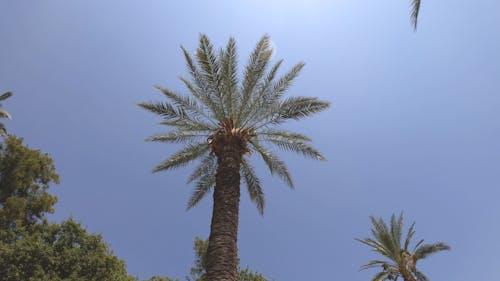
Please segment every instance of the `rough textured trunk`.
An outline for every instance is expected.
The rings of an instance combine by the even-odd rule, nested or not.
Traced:
[[[206,281],[236,281],[238,261],[237,254],[237,239],[239,208],[240,192],[240,177],[241,149],[236,145],[229,144],[222,147],[220,152],[217,153],[218,161],[218,165],[216,177],[216,183],[213,196],[213,210],[207,255],[207,270]]]

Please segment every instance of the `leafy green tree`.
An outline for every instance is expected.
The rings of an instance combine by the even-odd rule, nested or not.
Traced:
[[[401,213],[398,219],[393,213],[391,218],[390,229],[382,219],[377,220],[371,216],[370,218],[373,226],[372,233],[375,239],[368,238],[362,239],[355,239],[360,242],[369,246],[376,252],[388,259],[388,261],[384,260],[373,260],[362,266],[361,269],[381,267],[382,271],[378,272],[373,278],[372,281],[397,280],[400,276],[405,281],[428,281],[429,279],[421,272],[416,267],[418,261],[427,257],[432,254],[445,250],[451,250],[447,244],[441,242],[432,244],[423,244],[424,240],[420,240],[414,247],[413,252],[410,252],[409,248],[411,240],[414,234],[414,223],[410,226],[403,245],[402,237],[403,229],[403,214]]]
[[[2,106],[0,103],[0,118],[6,118],[10,119],[11,117],[11,116],[8,112],[3,109],[2,110]],[[12,96],[12,93],[10,92],[6,92],[0,96],[0,101],[6,100],[8,98]],[[0,122],[0,136],[2,136],[6,134],[7,132],[3,123]]]
[[[0,242],[0,281],[38,281],[42,280],[55,281],[131,281],[135,279],[127,274],[124,262],[114,256],[100,235],[89,234],[81,225],[70,219],[59,224],[55,224],[44,222],[35,225],[31,231],[2,230]]]
[[[23,145],[22,139],[9,135],[0,145],[0,281],[130,281],[135,280],[126,273],[124,263],[114,256],[100,235],[89,234],[82,226],[71,219],[58,224],[48,223],[44,215],[52,212],[57,199],[47,191],[51,183],[59,183],[59,177],[56,172],[52,160],[49,155]]]
[[[54,211],[53,206],[57,201],[56,197],[48,193],[47,190],[51,183],[59,183],[59,177],[55,170],[52,160],[49,155],[23,145],[23,139],[10,135],[0,145],[0,225],[1,229],[14,228],[21,228],[25,226],[32,225],[41,220],[46,213],[51,213]]]
[[[192,80],[181,78],[191,95],[183,95],[164,88],[158,87],[166,98],[167,102],[145,103],[138,104],[143,108],[161,116],[162,124],[174,129],[169,132],[148,138],[149,141],[186,144],[182,149],[154,168],[154,172],[166,171],[183,166],[199,158],[200,163],[189,178],[188,182],[196,181],[196,187],[188,203],[188,208],[192,207],[213,189],[213,210],[207,256],[207,280],[237,280],[237,238],[241,176],[246,184],[250,198],[262,214],[264,207],[264,195],[260,181],[248,159],[253,152],[259,154],[272,173],[278,175],[292,188],[292,179],[284,162],[264,146],[264,142],[273,145],[279,149],[295,152],[312,159],[323,160],[324,158],[319,152],[309,145],[310,139],[304,135],[280,129],[280,125],[289,120],[298,120],[329,108],[329,103],[310,97],[289,97],[284,100],[283,96],[303,67],[304,63],[299,63],[279,79],[275,78],[282,61],[278,61],[266,72],[273,51],[267,34],[260,40],[251,54],[240,84],[237,69],[236,44],[234,38],[230,38],[226,48],[216,52],[207,37],[201,34],[195,62],[187,50],[182,48]]]

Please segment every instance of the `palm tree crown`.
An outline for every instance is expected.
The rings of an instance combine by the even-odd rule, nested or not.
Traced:
[[[270,40],[267,35],[263,36],[251,54],[240,84],[237,72],[236,43],[234,39],[230,38],[225,48],[216,52],[207,37],[202,34],[199,40],[199,45],[194,60],[187,50],[181,47],[185,58],[191,79],[180,78],[191,95],[183,95],[161,87],[157,87],[169,101],[165,102],[139,103],[143,108],[159,115],[163,118],[161,124],[169,126],[172,130],[166,133],[149,137],[148,141],[186,144],[183,148],[154,168],[154,172],[165,171],[180,167],[197,159],[201,160],[189,178],[187,183],[196,182],[196,186],[187,205],[188,209],[196,205],[214,187],[217,168],[217,160],[224,146],[231,144],[236,146],[242,156],[239,170],[247,187],[250,198],[256,205],[261,214],[264,209],[264,194],[262,190],[261,183],[248,159],[254,152],[260,155],[272,174],[278,175],[292,188],[293,183],[285,163],[263,145],[267,143],[273,145],[280,149],[296,152],[310,158],[324,160],[323,156],[315,149],[309,145],[310,139],[301,134],[276,128],[290,119],[298,120],[329,108],[329,103],[310,97],[294,97],[282,98],[303,67],[304,63],[298,63],[280,78],[275,78],[283,60],[278,61],[267,71],[273,51],[270,45]]]
[[[412,253],[409,249],[409,245],[414,234],[414,223],[410,226],[403,244],[402,238],[403,228],[403,214],[401,213],[398,219],[393,213],[391,218],[390,229],[382,219],[376,220],[372,215],[370,218],[373,226],[372,233],[375,239],[368,238],[356,240],[371,247],[373,251],[377,252],[388,259],[390,261],[380,260],[373,260],[362,266],[361,269],[381,267],[382,271],[378,272],[371,281],[397,280],[401,276],[404,281],[428,281],[429,279],[415,267],[418,261],[425,258],[434,253],[445,250],[451,250],[447,244],[441,242],[432,244],[423,244],[424,240],[420,240],[414,247]]]
[[[0,118],[6,118],[10,119],[11,117],[11,116],[8,112],[3,109],[2,108],[1,103],[0,105]],[[10,92],[6,92],[0,96],[0,101],[6,100],[8,98],[12,96],[12,93]],[[7,134],[7,132],[3,123],[0,122],[0,136]]]

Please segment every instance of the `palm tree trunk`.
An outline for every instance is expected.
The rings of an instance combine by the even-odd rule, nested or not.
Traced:
[[[216,183],[213,196],[213,210],[207,255],[207,270],[206,281],[236,281],[238,261],[237,254],[237,239],[239,208],[240,192],[240,169],[241,157],[240,150],[237,145],[229,143],[223,146],[217,156],[218,160],[218,164],[216,176]]]

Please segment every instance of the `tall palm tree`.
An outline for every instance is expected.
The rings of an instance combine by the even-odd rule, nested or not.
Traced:
[[[11,117],[11,116],[8,112],[3,109],[2,110],[2,106],[0,103],[0,118],[6,118],[10,119]],[[0,96],[0,101],[6,100],[8,98],[12,96],[12,93],[10,92],[6,92]],[[6,135],[7,133],[7,132],[3,123],[0,122],[0,136]]]
[[[418,18],[420,9],[421,1],[422,0],[410,0],[412,1],[411,6],[411,22],[413,26],[414,30],[418,29],[417,28]]]
[[[409,229],[405,239],[404,244],[402,244],[403,223],[403,214],[401,213],[398,219],[393,213],[391,218],[390,229],[382,219],[376,220],[372,215],[370,217],[373,227],[371,231],[376,240],[368,238],[356,240],[371,247],[373,251],[378,253],[388,259],[388,261],[382,260],[373,260],[362,266],[361,269],[381,267],[382,271],[378,272],[371,281],[397,280],[400,276],[405,281],[428,281],[429,279],[421,272],[416,267],[418,261],[425,258],[434,253],[445,250],[450,250],[450,246],[442,242],[431,244],[422,244],[425,240],[420,240],[414,247],[411,253],[409,249],[409,245],[414,234],[414,222]]]
[[[201,34],[194,61],[188,51],[181,47],[185,58],[191,79],[180,78],[189,91],[189,95],[180,94],[161,87],[157,87],[168,100],[164,102],[142,103],[138,105],[164,118],[161,124],[174,128],[167,133],[150,137],[149,141],[173,143],[183,143],[184,147],[156,167],[153,172],[166,171],[183,166],[199,158],[199,163],[189,178],[188,183],[195,182],[195,188],[187,205],[188,209],[194,206],[207,194],[213,190],[213,210],[207,255],[207,281],[237,280],[237,238],[240,191],[240,177],[246,184],[249,196],[262,215],[264,208],[264,195],[260,181],[249,161],[253,152],[260,155],[272,174],[278,175],[288,186],[293,187],[292,179],[285,163],[264,145],[269,144],[279,149],[295,152],[313,159],[324,160],[323,156],[315,149],[309,145],[310,139],[304,135],[280,129],[279,126],[289,120],[298,120],[329,108],[329,103],[310,97],[283,97],[286,92],[303,67],[303,63],[296,64],[279,79],[275,79],[282,61],[276,63],[267,70],[273,52],[268,35],[263,36],[251,54],[241,79],[237,73],[237,60],[235,39],[230,38],[225,49],[215,51],[207,36]]]

